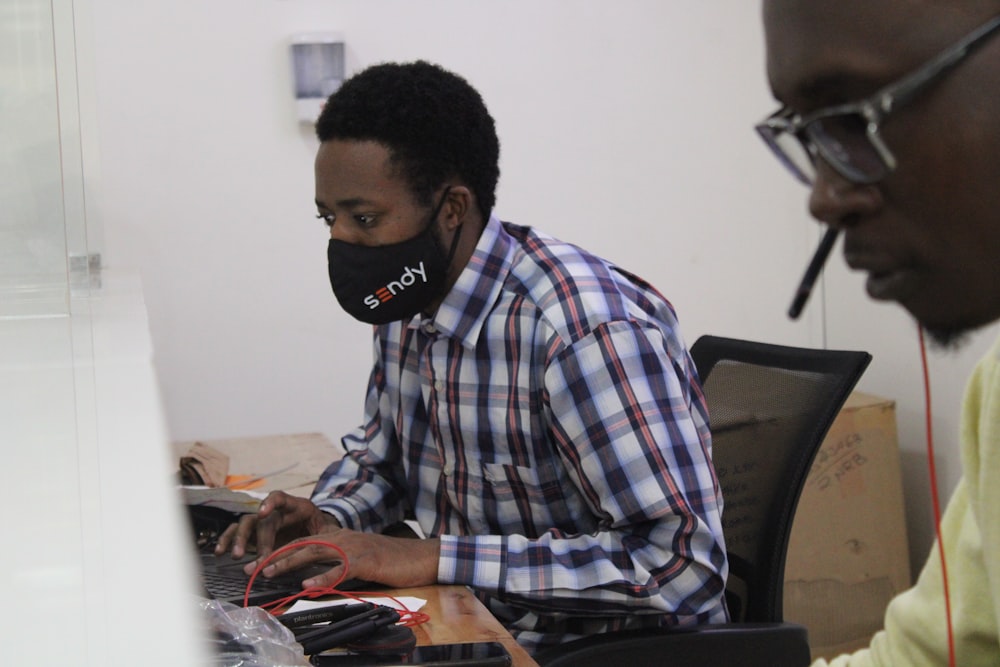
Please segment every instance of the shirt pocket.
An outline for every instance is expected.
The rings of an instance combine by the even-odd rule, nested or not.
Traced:
[[[563,469],[557,466],[528,467],[502,463],[483,462],[483,508],[484,518],[491,531],[503,535],[520,534],[530,538],[536,538],[553,528],[571,534],[589,530],[595,523],[575,488],[566,477]]]

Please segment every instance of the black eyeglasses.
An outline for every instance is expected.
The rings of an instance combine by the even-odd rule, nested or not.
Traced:
[[[754,128],[779,159],[797,179],[810,186],[814,180],[816,159],[821,158],[846,179],[857,184],[871,184],[881,180],[896,168],[897,161],[880,134],[880,128],[891,113],[909,102],[930,85],[964,60],[1000,28],[1000,15],[990,20],[920,67],[868,97],[856,102],[824,108],[803,116],[785,107],[769,117]]]

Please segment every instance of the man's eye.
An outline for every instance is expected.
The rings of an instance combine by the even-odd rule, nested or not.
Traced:
[[[370,227],[375,224],[376,218],[374,215],[358,214],[353,217],[362,227]]]
[[[332,227],[334,223],[336,218],[334,214],[317,213],[316,218],[323,221],[328,227]]]

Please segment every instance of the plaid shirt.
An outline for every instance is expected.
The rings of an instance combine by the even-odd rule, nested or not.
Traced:
[[[722,498],[712,466],[706,404],[669,303],[647,283],[590,254],[534,230],[490,219],[470,260],[434,316],[375,327],[373,369],[369,382],[363,425],[342,439],[347,455],[324,471],[312,500],[349,528],[376,531],[408,516],[415,518],[427,536],[442,538],[438,582],[469,585],[528,650],[584,634],[644,625],[686,625],[727,620],[723,594],[727,568],[721,524]]]

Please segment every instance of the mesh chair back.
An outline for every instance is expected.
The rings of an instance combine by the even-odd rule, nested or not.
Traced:
[[[723,526],[731,573],[726,593],[733,622],[783,622],[782,603],[785,557],[795,509],[815,455],[835,417],[872,358],[867,352],[806,349],[703,335],[689,350],[699,373],[709,409],[713,442],[713,460],[724,495]]]

